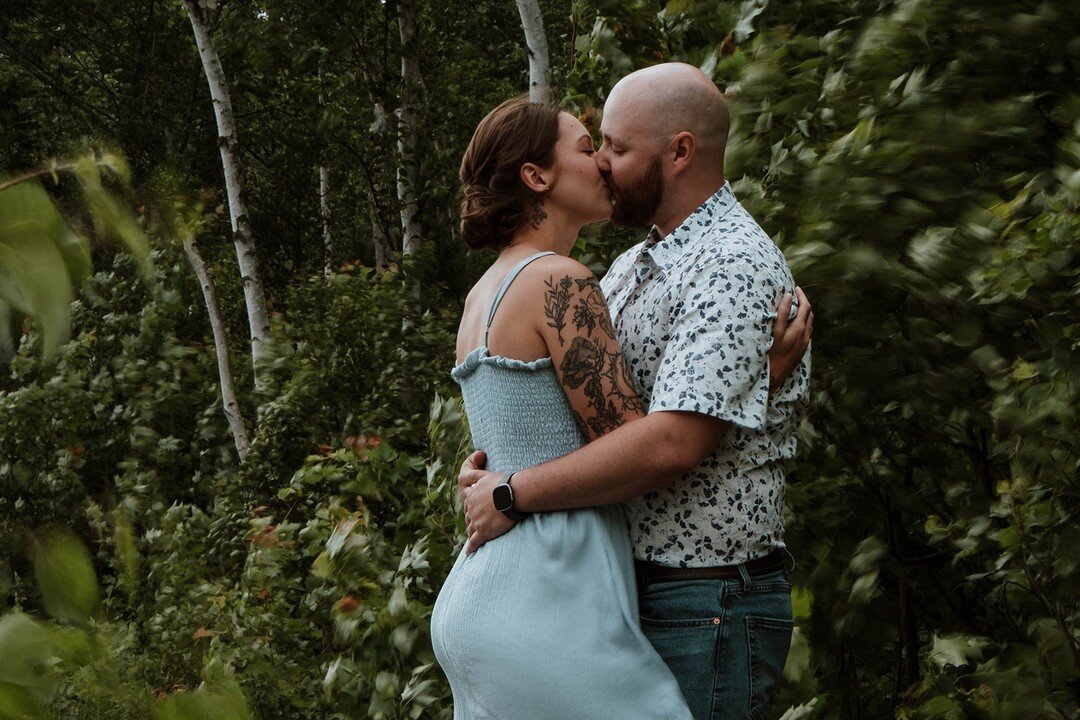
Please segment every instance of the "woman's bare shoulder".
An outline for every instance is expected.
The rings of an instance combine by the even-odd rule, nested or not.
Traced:
[[[552,285],[564,285],[578,281],[595,280],[595,275],[588,267],[576,260],[566,256],[552,255],[538,259],[525,268],[520,275],[521,282],[535,289],[543,288],[550,290]]]

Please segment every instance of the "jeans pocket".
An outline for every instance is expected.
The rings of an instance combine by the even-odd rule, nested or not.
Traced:
[[[781,677],[790,647],[794,624],[792,619],[762,617],[747,615],[746,619],[749,654],[750,705],[749,709],[750,717],[754,720],[761,718],[767,706],[772,690]]]
[[[721,625],[712,618],[696,620],[658,620],[643,617],[640,622],[643,632],[675,677],[693,718],[706,719],[712,715],[712,699],[716,668],[716,650]]]

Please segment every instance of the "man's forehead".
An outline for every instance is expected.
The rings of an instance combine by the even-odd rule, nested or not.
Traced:
[[[623,103],[616,106],[614,113],[606,106],[601,117],[600,130],[602,135],[610,137],[617,137],[624,140],[628,140],[640,136],[647,131],[647,127],[642,123],[639,114],[627,108],[627,104]]]

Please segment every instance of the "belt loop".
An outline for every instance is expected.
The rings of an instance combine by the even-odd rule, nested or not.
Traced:
[[[737,565],[739,573],[742,583],[742,591],[748,593],[751,589],[751,578],[744,562]]]

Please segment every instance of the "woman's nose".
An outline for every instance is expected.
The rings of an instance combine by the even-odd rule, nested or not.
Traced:
[[[610,170],[610,164],[605,150],[602,146],[599,151],[594,154],[594,161],[596,162],[597,166],[602,174],[607,174]]]

